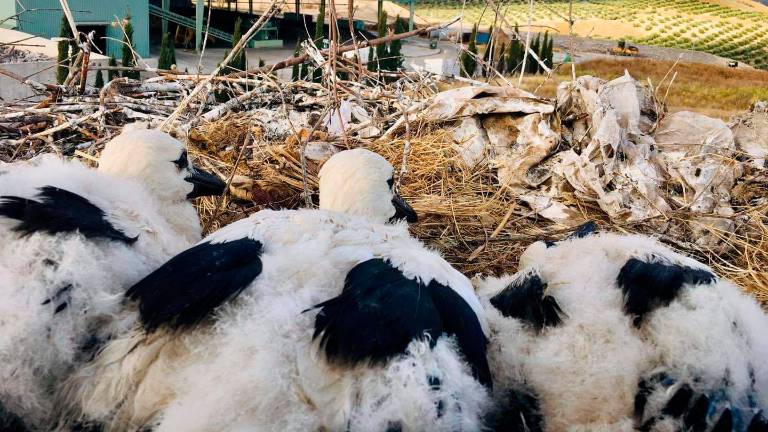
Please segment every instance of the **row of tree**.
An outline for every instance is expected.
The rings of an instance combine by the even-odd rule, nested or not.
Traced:
[[[79,38],[74,37],[66,17],[62,17],[60,33],[61,40],[57,44],[58,51],[56,79],[59,84],[63,84],[67,78],[70,72],[70,67],[80,50],[78,44]],[[136,62],[133,50],[133,29],[129,14],[123,21],[123,27],[124,35],[122,43],[122,66],[127,67],[136,67]],[[104,84],[102,69],[97,69],[94,85],[98,88],[102,88]],[[135,79],[139,79],[139,72],[134,70],[126,70],[121,73],[123,77]],[[116,69],[110,69],[108,72],[108,82],[121,75]],[[117,62],[115,57],[111,56],[108,65],[111,67],[117,67]],[[172,50],[172,60],[175,64],[175,54]],[[163,42],[167,44],[167,35],[163,37]]]
[[[471,78],[477,75],[487,76],[491,74],[491,67],[501,74],[510,74],[519,73],[525,64],[525,73],[530,74],[543,73],[544,68],[529,54],[525,60],[525,43],[515,36],[520,34],[516,24],[513,37],[508,46],[504,42],[499,46],[499,38],[494,35],[493,26],[489,31],[490,36],[489,41],[482,56],[479,56],[477,41],[478,25],[474,24],[467,47],[460,55],[460,64],[462,76]],[[542,61],[549,68],[553,67],[554,40],[547,31],[543,35],[539,32],[530,44],[530,48]]]
[[[382,71],[397,71],[403,69],[402,40],[397,40],[387,44],[381,44],[375,47],[370,47],[368,51],[368,60],[366,66],[368,70],[373,72]],[[292,76],[293,81],[304,80],[311,80],[319,83],[322,79],[322,69],[308,64],[300,64],[293,67]],[[326,47],[324,42],[329,38],[326,31],[325,20],[326,0],[320,0],[318,19],[315,24],[315,31],[313,39],[314,44],[322,49]],[[386,36],[390,31],[388,24],[388,17],[381,0],[378,1],[378,21],[377,30],[379,37]],[[397,16],[392,31],[396,34],[406,32],[408,27],[406,21]],[[301,53],[301,46],[304,41],[298,40],[293,56],[298,57]],[[343,72],[339,72],[340,78],[347,78]]]

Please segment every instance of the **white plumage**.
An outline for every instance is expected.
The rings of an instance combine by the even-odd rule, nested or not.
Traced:
[[[86,362],[107,339],[130,328],[135,319],[135,312],[125,310],[121,303],[124,291],[167,259],[200,237],[200,226],[194,207],[185,199],[194,187],[184,178],[190,176],[190,169],[181,169],[174,163],[182,155],[183,145],[166,134],[156,131],[126,131],[106,145],[99,171],[90,169],[77,162],[46,155],[29,162],[3,165],[0,174],[0,241],[4,246],[0,251],[0,385],[0,402],[6,410],[21,417],[29,428],[47,430],[53,420],[53,393],[60,382],[79,364]],[[35,214],[36,207],[44,208]]]
[[[394,170],[383,158],[364,150],[342,152],[328,161],[321,172],[321,208],[332,204],[333,210],[263,211],[216,231],[193,249],[214,249],[244,241],[264,245],[258,259],[262,270],[235,300],[224,303],[198,327],[172,331],[167,324],[148,334],[141,330],[108,345],[92,365],[80,372],[63,398],[75,402],[84,418],[107,424],[112,431],[152,425],[158,431],[298,431],[319,430],[382,431],[398,426],[404,431],[479,430],[488,401],[487,391],[473,376],[473,370],[458,353],[457,338],[440,337],[433,349],[426,340],[413,340],[402,353],[382,363],[350,365],[330,362],[312,331],[319,312],[311,307],[339,295],[352,278],[350,271],[368,263],[397,272],[401,278],[427,285],[434,281],[452,289],[477,323],[476,341],[484,346],[483,318],[470,281],[408,234],[405,224],[382,224],[398,212],[393,201],[399,199],[387,185]],[[152,318],[149,296],[142,298],[143,317]],[[360,320],[358,327],[375,326],[379,323]],[[376,334],[393,333],[397,328],[387,328]],[[391,327],[401,328],[409,323],[398,322]],[[218,280],[224,290],[232,287]]]
[[[508,390],[527,391],[537,396],[546,431],[584,430],[651,431],[681,430],[684,421],[703,420],[708,426],[696,430],[710,430],[730,407],[733,431],[744,431],[757,412],[768,407],[768,319],[756,302],[728,281],[712,278],[711,270],[696,261],[676,253],[649,237],[602,234],[562,241],[549,247],[540,241],[530,246],[520,259],[520,271],[513,276],[477,282],[480,295],[485,298],[491,334],[489,360],[498,384],[497,389],[501,405]],[[547,297],[553,298],[561,310],[559,324],[551,321],[538,328],[518,309],[504,317],[501,298],[537,284],[536,276],[543,286],[543,295],[530,296],[523,302],[556,313]],[[701,399],[704,414],[695,414],[695,403],[703,396],[709,399]],[[682,403],[670,402],[675,395]]]

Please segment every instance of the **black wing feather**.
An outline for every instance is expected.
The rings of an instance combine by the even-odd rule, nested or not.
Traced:
[[[5,407],[1,399],[0,401],[0,431],[7,432],[25,432],[32,431],[26,425],[21,417],[20,417]]]
[[[36,196],[37,200],[14,196],[6,196],[0,197],[0,215],[22,222],[13,229],[25,236],[38,232],[44,232],[51,234],[74,232],[78,232],[88,238],[104,238],[130,244],[136,241],[137,237],[130,238],[109,223],[104,212],[85,198],[69,191],[52,186],[45,186],[38,189],[40,191]]]
[[[476,379],[482,384],[490,388],[492,384],[491,374],[486,356],[487,341],[479,321],[474,311],[459,294],[452,289],[433,280],[428,286],[431,294],[431,298],[438,312],[443,318],[443,332],[455,336],[460,350],[471,368]]]
[[[433,342],[440,336],[443,324],[426,287],[413,280],[405,278],[400,271],[380,259],[373,259],[357,265],[347,275],[342,295],[315,306],[321,309],[316,318],[314,338],[321,337],[320,343],[329,361],[337,364],[354,365],[363,362],[382,363],[394,356],[403,353],[412,340],[419,339],[428,334]]]
[[[131,299],[138,300],[141,320],[145,328],[150,331],[162,325],[178,328],[193,326],[209,316],[216,308],[238,296],[262,272],[262,244],[258,241],[247,238],[229,242],[214,244],[207,242],[199,244],[177,255],[129,289],[126,294]]]
[[[617,281],[625,296],[625,311],[633,317],[635,325],[640,326],[645,315],[657,308],[669,305],[680,293],[684,284],[704,284],[713,282],[716,278],[712,273],[705,270],[691,268],[679,265],[656,262],[645,262],[632,257],[621,269]]]
[[[555,298],[549,295],[544,295],[547,286],[538,275],[533,274],[521,280],[511,284],[490,300],[491,304],[501,312],[503,316],[514,318],[527,322],[539,331],[546,327],[558,325],[562,323],[563,312]]]
[[[486,358],[486,340],[476,314],[466,302],[450,288],[433,281],[428,285],[406,278],[402,272],[385,261],[377,258],[360,263],[348,273],[342,294],[314,307],[320,309],[315,321],[314,339],[320,337],[320,346],[329,362],[344,365],[355,365],[361,363],[382,363],[395,356],[404,353],[411,341],[427,337],[433,345],[442,334],[456,336],[460,350],[471,367],[478,381],[490,387],[491,378]]]

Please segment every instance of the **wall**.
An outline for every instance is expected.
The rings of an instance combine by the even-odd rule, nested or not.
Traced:
[[[12,16],[16,13],[14,4],[14,1],[10,0],[0,0],[0,20],[2,20]],[[0,27],[5,28],[14,28],[18,24],[14,18],[3,23]]]
[[[125,16],[128,10],[132,16],[131,22],[134,28],[134,46],[139,55],[143,57],[149,56],[149,23],[148,0],[69,0],[68,2],[77,23],[85,25],[107,25],[107,37],[122,40],[123,36],[121,28],[117,25],[117,21]],[[26,9],[57,9],[55,10],[42,10],[27,12],[23,14],[20,24],[20,30],[48,38],[58,37],[60,32],[62,13],[60,9],[60,4],[58,0],[20,0]],[[108,55],[113,55],[119,59],[121,55],[121,42],[108,40],[107,45]],[[21,7],[17,4],[17,12],[22,11]]]

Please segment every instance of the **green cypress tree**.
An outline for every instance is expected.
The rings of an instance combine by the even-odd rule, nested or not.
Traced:
[[[166,70],[170,70],[172,66],[176,64],[175,51],[173,46],[173,42],[168,32],[162,36],[161,45],[158,63],[158,69]]]
[[[94,87],[100,89],[104,87],[104,81],[103,74],[101,69],[97,69],[94,83]],[[97,67],[101,66],[97,63]]]
[[[111,68],[108,72],[108,81],[111,81],[116,78],[120,76],[117,70],[112,70]],[[110,56],[110,61],[109,59],[108,65],[111,67],[117,67],[117,62],[115,57],[114,56]]]
[[[320,0],[318,16],[315,28],[314,42],[320,49],[324,48],[322,47],[323,41],[326,37],[325,26],[326,0]],[[318,67],[313,70],[312,78],[313,82],[319,83],[322,82],[322,68]]]
[[[58,63],[56,74],[58,84],[63,84],[67,77],[69,72],[69,40],[62,40],[57,43],[58,54],[57,59],[57,65]],[[67,20],[65,16],[62,16],[61,27],[59,37],[68,39],[72,37],[70,28]]]
[[[245,70],[247,66],[245,49],[242,49],[238,54],[233,57],[227,65],[231,69],[237,71],[241,71]],[[234,26],[232,47],[234,48],[239,42],[242,38],[242,19],[238,16],[235,22]]]
[[[377,67],[381,68],[381,70],[391,70],[391,59],[387,44],[381,44],[376,47],[376,58],[378,61]],[[382,9],[378,22],[377,30],[379,38],[387,35],[387,12]]]
[[[472,54],[476,55],[478,51],[476,43],[478,24],[474,24],[467,49],[468,52],[462,52],[460,59],[462,70],[462,75],[469,78],[473,77],[477,66],[477,62],[475,57]]]
[[[496,65],[496,69],[500,74],[504,74],[507,66],[506,58],[507,54],[506,44],[503,42],[499,50],[498,49],[499,54],[498,59]]]
[[[539,66],[537,61],[529,54],[528,58],[526,61],[526,73],[533,74],[537,74]],[[541,42],[539,33],[536,37],[530,46],[530,50],[538,54],[540,50],[539,49]]]
[[[136,65],[131,48],[133,47],[133,30],[130,13],[126,17],[126,22],[124,30],[125,31],[122,49],[122,66],[127,67],[135,67]],[[140,79],[140,73],[137,71],[124,71],[121,76],[137,80]]]
[[[515,72],[517,70],[519,53],[520,51],[520,41],[517,39],[512,39],[508,48],[506,58],[506,67],[505,72],[510,74]]]
[[[547,56],[546,63],[548,67],[553,68],[554,66],[553,60],[554,44],[554,38],[550,36],[547,52]]]
[[[391,70],[396,71],[402,69],[403,65],[402,48],[402,40],[395,40],[390,43],[389,52]],[[406,33],[408,27],[407,22],[398,16],[395,21],[394,32],[396,34]]]

